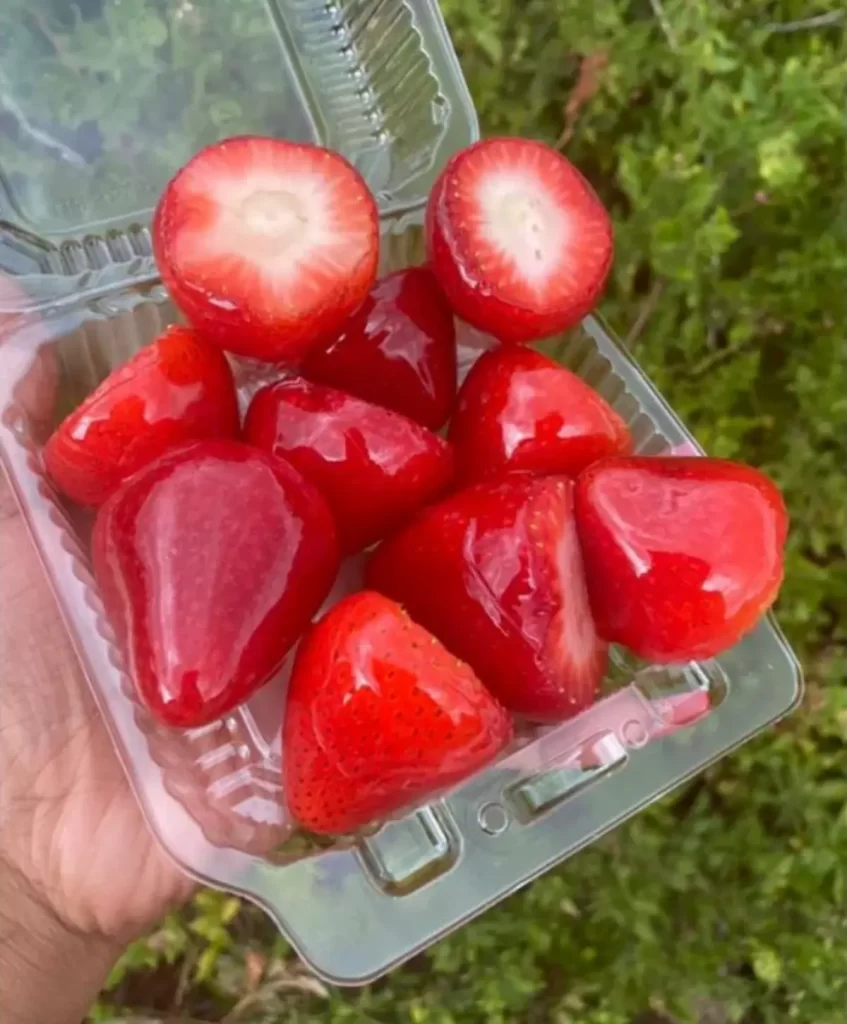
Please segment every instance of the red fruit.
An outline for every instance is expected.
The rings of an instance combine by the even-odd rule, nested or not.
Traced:
[[[367,571],[368,585],[405,605],[412,617],[436,635],[449,649],[468,663],[499,700],[511,711],[541,721],[558,721],[578,713],[593,702],[606,667],[607,648],[597,637],[591,617],[572,510],[572,481],[561,477],[537,478],[518,473],[503,480],[475,485],[424,511],[411,525],[384,543],[372,558]]]
[[[363,302],[374,281],[378,264],[379,228],[376,204],[360,174],[339,154],[311,145],[258,137],[238,137],[209,146],[196,155],[169,183],[156,210],[153,231],[155,256],[165,284],[175,302],[192,324],[225,350],[271,362],[293,362],[337,332],[347,318]]]
[[[235,438],[239,432],[239,414],[232,372],[224,354],[206,343],[192,329],[173,326],[112,373],[60,425],[44,447],[44,462],[50,478],[69,498],[83,505],[100,505],[125,479],[175,446],[205,438]]]
[[[457,383],[455,330],[453,314],[431,272],[424,267],[412,267],[389,275],[378,281],[362,308],[348,321],[340,335],[327,349],[312,351],[303,367],[303,373],[315,381],[347,391],[359,397],[402,413],[432,430],[439,430],[449,417],[455,396]]]
[[[342,550],[350,554],[374,543],[410,519],[420,506],[438,497],[447,488],[453,476],[453,456],[450,444],[404,416],[337,391],[299,378],[288,378],[264,388],[254,396],[245,420],[245,437],[249,444],[286,459],[323,492],[335,514]]]
[[[445,650],[437,640],[409,619],[400,606],[375,593],[361,592],[344,599],[313,627],[299,648],[289,688],[283,735],[283,776],[285,796],[291,815],[304,827],[316,833],[345,833],[389,816],[457,784],[495,758],[511,740],[510,719],[468,667]]]
[[[613,235],[609,216],[588,182],[568,160],[543,143],[517,138],[492,138],[475,144],[455,155],[448,163],[431,191],[426,213],[426,239],[428,259],[454,311],[473,326],[507,342],[527,342],[551,335],[575,325],[594,307],[603,290],[613,257]]]
[[[654,662],[682,662],[710,657],[729,647],[754,626],[776,598],[783,575],[783,548],[787,533],[787,514],[779,491],[767,477],[752,468],[723,460],[692,457],[634,457],[600,461],[585,471],[576,484],[575,509],[594,616],[601,635]]]
[[[142,470],[122,487],[98,512],[92,541],[94,570],[106,609],[141,701],[159,721],[169,726],[193,727],[212,722],[243,702],[275,673],[284,657],[326,597],[335,578],[339,559],[333,521],[325,502],[316,489],[286,463],[232,441],[204,441],[185,446]]]
[[[531,349],[520,347],[502,347],[484,354],[474,365],[460,390],[456,413],[451,423],[450,436],[456,448],[457,474],[465,483],[495,477],[518,469],[540,474],[561,474],[574,477],[588,465],[603,456],[629,453],[632,441],[625,423],[600,395],[573,373]]]

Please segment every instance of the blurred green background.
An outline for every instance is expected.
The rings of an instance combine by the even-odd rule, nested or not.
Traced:
[[[792,0],[445,0],[445,11],[486,132],[528,133],[558,144],[586,171],[614,212],[618,259],[603,313],[711,453],[743,459],[770,471],[784,489],[794,522],[779,618],[803,660],[809,686],[803,708],[790,719],[393,976],[362,991],[335,993],[306,975],[260,912],[223,895],[206,893],[126,954],[92,1020],[124,1017],[166,1022],[418,1024],[772,1024],[844,1024],[847,1014],[847,687],[845,683],[845,432],[847,428],[844,335],[844,120],[845,61],[842,5]]]

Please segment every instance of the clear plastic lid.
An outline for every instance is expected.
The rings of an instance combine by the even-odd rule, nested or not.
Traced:
[[[18,279],[23,288],[0,295],[0,314],[42,308],[152,280],[156,275],[147,227],[159,194],[171,175],[202,146],[231,135],[260,134],[321,143],[346,155],[364,175],[386,216],[401,215],[421,205],[442,162],[477,135],[475,114],[437,5],[427,0],[177,0],[154,4],[135,0],[5,0],[0,7],[0,273]]]

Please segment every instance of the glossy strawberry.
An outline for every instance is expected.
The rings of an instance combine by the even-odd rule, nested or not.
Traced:
[[[233,441],[204,441],[179,448],[136,474],[98,510],[92,542],[94,569],[109,620],[113,626],[140,699],[157,720],[170,726],[195,727],[214,721],[245,700],[272,676],[328,593],[340,564],[332,516],[319,492],[286,463]]]
[[[312,145],[259,137],[230,138],[200,151],[169,183],[156,210],[153,231],[155,257],[166,288],[189,321],[223,349],[269,362],[291,362],[300,359],[310,347],[327,342],[362,303],[375,280],[378,262],[379,228],[376,203],[359,173],[339,154]]]
[[[311,352],[303,366],[303,373],[309,378],[402,413],[432,430],[439,430],[450,416],[456,392],[456,343],[453,314],[431,272],[425,267],[412,267],[388,275],[377,282],[361,309],[348,320],[341,333],[328,348]]]
[[[451,445],[404,416],[337,391],[299,378],[289,378],[262,389],[252,400],[245,422],[245,439],[252,445],[285,458],[324,493],[336,517],[342,549],[349,554],[375,543],[411,518],[420,506],[438,497],[446,488],[454,475]]]
[[[490,138],[459,152],[448,162],[431,191],[426,212],[427,257],[453,310],[471,325],[507,342],[527,342],[558,333],[578,323],[595,305],[603,290],[613,257],[613,236],[610,218],[589,183],[565,157],[543,143],[518,138]]]
[[[413,523],[381,545],[366,570],[368,585],[405,605],[413,618],[436,635],[449,649],[468,663],[500,701],[511,711],[541,721],[558,721],[577,713],[593,702],[606,667],[607,650],[597,637],[591,617],[572,510],[572,481],[562,477],[537,478],[519,473],[501,481],[475,485],[422,512]]]
[[[239,415],[232,373],[223,353],[203,341],[194,331],[184,327],[172,327],[108,376],[59,426],[44,447],[44,461],[48,474],[59,489],[76,502],[86,505],[100,505],[126,478],[173,447],[201,438],[235,438],[239,431]]]
[[[787,514],[779,491],[767,477],[752,468],[723,460],[692,457],[635,457],[600,461],[582,473],[576,485],[575,508],[593,612],[601,635],[654,662],[683,662],[717,655],[754,627],[776,598],[783,575],[783,549],[787,532]]]
[[[483,354],[473,367],[461,388],[449,435],[455,446],[459,479],[468,482],[497,477],[511,471],[524,470],[539,474],[560,474],[574,477],[585,467],[602,456],[629,453],[632,443],[626,424],[598,393],[573,373],[546,357],[526,347],[504,346]]]
[[[455,658],[393,602],[380,595],[362,591],[343,600],[313,627],[300,646],[289,686],[283,733],[283,780],[286,803],[295,820],[314,833],[346,833],[393,815],[462,781],[494,759],[512,739],[510,719],[466,665]]]

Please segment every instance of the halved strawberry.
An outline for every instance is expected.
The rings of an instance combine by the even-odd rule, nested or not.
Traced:
[[[558,721],[578,713],[594,701],[606,668],[607,647],[597,636],[591,615],[573,514],[573,483],[568,479],[517,474],[501,481],[475,485],[423,511],[412,524],[380,546],[367,568],[367,585],[404,604],[413,618],[439,638],[456,655],[466,661],[501,702],[513,712],[541,721]]]
[[[202,150],[169,182],[156,211],[153,232],[155,256],[164,282],[175,302],[192,324],[221,347],[238,354],[272,362],[297,361],[310,347],[326,342],[364,300],[376,277],[379,242],[378,214],[375,201],[361,175],[339,154],[311,145],[253,136],[228,139]]]
[[[594,307],[604,287],[614,254],[611,220],[589,183],[565,157],[543,143],[519,138],[493,138],[476,143],[452,157],[431,191],[426,213],[426,238],[429,262],[455,312],[468,323],[506,342],[526,342],[549,336],[573,326]]]
[[[391,815],[460,782],[493,760],[512,739],[511,719],[471,671],[391,601],[376,593],[360,592],[340,601],[311,629],[300,645],[288,690],[283,739],[283,777],[286,801],[293,817],[310,831],[330,834],[348,832]]]

